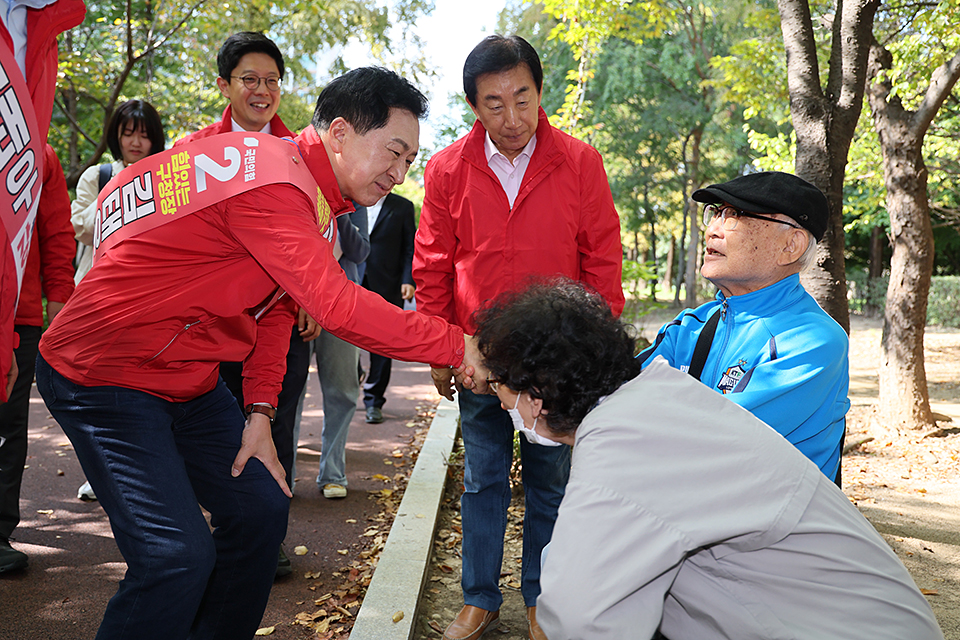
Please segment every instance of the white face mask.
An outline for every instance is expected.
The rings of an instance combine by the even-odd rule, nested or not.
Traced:
[[[526,437],[528,442],[545,446],[560,446],[562,443],[546,438],[535,432],[535,429],[539,416],[535,417],[534,428],[527,428],[524,423],[522,416],[517,408],[519,404],[520,394],[518,394],[514,409],[507,409],[513,423],[514,428]]]

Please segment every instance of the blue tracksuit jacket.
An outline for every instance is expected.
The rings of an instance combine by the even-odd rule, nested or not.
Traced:
[[[645,366],[656,356],[662,356],[673,366],[683,371],[688,371],[699,334],[710,316],[719,309],[721,316],[701,377],[702,382],[752,413],[775,429],[817,465],[831,479],[835,478],[839,465],[846,413],[849,407],[848,337],[842,328],[825,312],[803,288],[797,274],[764,288],[741,296],[726,297],[719,291],[716,300],[693,310],[686,310],[661,328],[653,345],[639,354]]]

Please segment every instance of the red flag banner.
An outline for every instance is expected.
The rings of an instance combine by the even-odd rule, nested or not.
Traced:
[[[331,210],[300,154],[295,142],[260,133],[232,132],[200,139],[148,157],[126,168],[112,179],[99,195],[94,228],[95,261],[112,247],[136,235],[191,214],[223,200],[264,185],[288,182],[301,190],[316,202],[319,226],[325,237],[332,241],[335,228],[331,223]]]

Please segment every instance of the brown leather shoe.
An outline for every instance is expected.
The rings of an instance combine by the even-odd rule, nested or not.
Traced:
[[[547,640],[546,636],[540,627],[536,620],[536,606],[531,607],[527,607],[527,614],[526,614],[528,625],[530,640]]]
[[[499,611],[487,611],[476,606],[465,605],[454,620],[447,628],[443,635],[443,640],[477,640],[489,629],[496,629],[499,625]]]

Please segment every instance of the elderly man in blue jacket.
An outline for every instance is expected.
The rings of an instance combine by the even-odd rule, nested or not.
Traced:
[[[673,366],[689,373],[770,425],[817,465],[825,475],[840,484],[840,459],[845,428],[845,415],[849,407],[848,336],[803,288],[798,274],[816,259],[817,245],[826,230],[829,211],[826,198],[818,188],[796,176],[780,172],[760,172],[694,191],[693,199],[704,204],[706,247],[701,275],[719,288],[716,299],[693,310],[686,310],[661,328],[654,343],[639,355],[645,366],[660,354]]]

